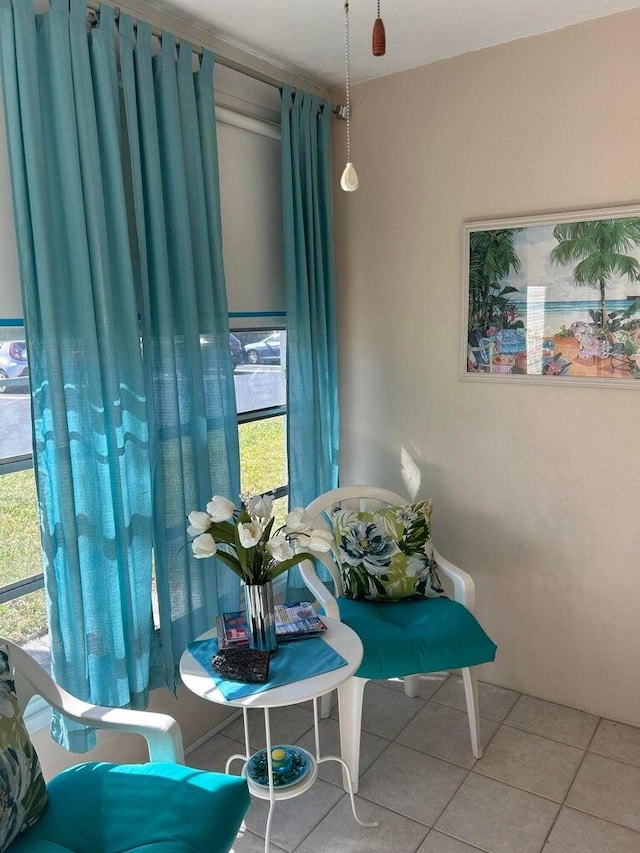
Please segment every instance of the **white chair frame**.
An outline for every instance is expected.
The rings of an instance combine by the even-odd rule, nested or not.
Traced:
[[[328,511],[337,506],[363,511],[374,510],[384,506],[396,506],[408,503],[407,499],[385,489],[369,486],[356,485],[335,489],[320,496],[306,508],[315,526],[332,531],[327,516]],[[362,708],[364,689],[368,679],[352,676],[342,690],[339,702],[340,733],[343,753],[343,757],[350,769],[355,793],[358,789]],[[434,548],[434,558],[438,568],[453,584],[454,600],[460,603],[473,613],[475,608],[475,585],[471,576],[443,557]],[[469,722],[472,753],[478,760],[483,754],[480,736],[477,678],[474,668],[467,667],[461,670]],[[328,616],[340,619],[339,607],[336,599],[317,575],[312,561],[306,560],[299,565],[304,582]],[[316,555],[330,573],[339,596],[344,593],[338,552],[335,547],[330,555],[320,553]],[[404,689],[407,696],[413,698],[418,695],[419,673],[404,677]],[[321,717],[329,717],[331,705],[331,693],[321,699]]]
[[[23,713],[30,699],[37,695],[71,720],[97,728],[137,734],[143,736],[147,742],[150,761],[184,764],[184,753],[181,729],[176,720],[165,714],[93,705],[76,698],[56,684],[53,680],[28,653],[11,641],[0,638],[0,646],[8,647],[20,709]]]

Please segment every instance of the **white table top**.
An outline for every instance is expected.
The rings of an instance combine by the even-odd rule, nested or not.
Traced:
[[[346,665],[334,670],[237,699],[226,700],[211,677],[186,649],[180,660],[180,672],[184,685],[194,693],[210,701],[229,706],[250,708],[279,707],[306,701],[322,695],[332,690],[345,681],[356,672],[360,665],[363,655],[363,648],[360,638],[351,628],[337,620],[323,615],[322,619],[327,624],[327,631],[321,637],[347,661]],[[306,640],[293,641],[301,654],[305,654]],[[213,628],[196,639],[201,640],[216,637],[216,632]]]

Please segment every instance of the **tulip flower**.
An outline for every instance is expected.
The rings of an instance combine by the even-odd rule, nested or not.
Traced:
[[[194,511],[188,514],[188,518],[190,525],[187,529],[188,534],[192,536],[197,536],[209,530],[213,521],[207,512]]]
[[[255,522],[248,522],[246,523],[238,523],[237,527],[238,531],[238,536],[241,546],[246,549],[252,548],[258,544],[262,535],[262,531],[259,525]]]
[[[216,495],[215,494],[205,508],[207,512],[213,522],[222,522],[230,520],[233,516],[235,511],[235,507],[234,503],[226,498]]]
[[[195,538],[191,543],[194,556],[195,557],[200,559],[210,557],[216,554],[217,548],[216,543],[210,533],[203,533]]]
[[[294,554],[294,552],[286,537],[281,535],[278,535],[271,538],[266,544],[266,549],[276,561],[280,562],[292,558]]]

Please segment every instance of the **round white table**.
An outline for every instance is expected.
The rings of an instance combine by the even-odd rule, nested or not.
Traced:
[[[322,633],[322,639],[347,661],[346,665],[330,671],[236,699],[226,699],[211,677],[187,649],[183,654],[180,663],[180,672],[184,685],[195,694],[209,701],[232,707],[242,708],[243,713],[245,741],[245,754],[232,755],[227,761],[225,772],[229,771],[230,764],[236,760],[243,760],[242,772],[246,779],[251,793],[260,798],[270,800],[265,837],[265,853],[269,850],[272,813],[277,800],[295,797],[309,789],[316,779],[318,764],[328,761],[336,761],[341,764],[351,802],[351,806],[355,821],[364,826],[378,826],[377,822],[369,823],[360,820],[356,812],[352,782],[349,768],[341,756],[320,756],[317,699],[336,688],[339,694],[341,687],[359,668],[363,655],[363,647],[359,637],[352,629],[335,619],[323,616],[328,631]],[[314,716],[315,756],[300,748],[308,760],[310,768],[298,782],[279,789],[273,784],[272,750],[269,709],[300,703],[313,699]],[[247,765],[251,757],[249,743],[248,710],[252,708],[263,708],[264,714],[267,758],[269,782],[268,786],[257,784],[247,772]],[[292,641],[300,655],[308,654],[308,640]],[[213,628],[196,639],[201,640],[215,638],[217,632]],[[344,743],[341,749],[344,753]]]

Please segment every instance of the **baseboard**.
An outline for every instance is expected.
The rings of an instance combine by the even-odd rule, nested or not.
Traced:
[[[184,749],[185,755],[188,755],[203,744],[212,737],[218,734],[223,733],[224,729],[241,716],[242,712],[238,709],[223,720],[223,721],[206,732]]]

